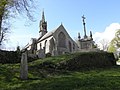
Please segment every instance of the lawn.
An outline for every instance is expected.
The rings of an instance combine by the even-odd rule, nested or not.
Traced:
[[[120,66],[115,66],[104,68],[100,68],[84,69],[77,71],[70,71],[62,69],[60,70],[54,69],[47,67],[40,67],[41,63],[48,61],[51,61],[57,64],[57,63],[71,58],[72,57],[74,57],[74,55],[62,55],[64,56],[52,57],[36,60],[32,62],[29,62],[28,66],[29,66],[28,80],[20,80],[19,75],[20,77],[20,64],[0,64],[0,90],[120,90]]]
[[[59,71],[52,73],[51,73],[47,71],[42,69],[37,70],[33,68],[29,69],[32,71],[29,71],[29,79],[27,80],[20,80],[19,77],[19,64],[10,65],[6,64],[2,65],[1,63],[0,68],[0,90],[116,90],[114,89],[119,90],[120,88],[120,67],[118,66],[117,66],[110,68],[103,69],[103,68],[88,70],[83,71],[83,70],[78,72],[78,71]]]

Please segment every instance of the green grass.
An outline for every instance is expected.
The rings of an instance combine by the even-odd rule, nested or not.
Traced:
[[[58,63],[62,61],[68,60],[72,58],[76,55],[77,55],[77,53],[75,54],[67,54],[59,56],[54,56],[43,59],[39,59],[28,64],[33,65],[37,65],[41,63],[46,61],[50,61],[56,63]]]
[[[29,63],[29,73],[28,75],[29,79],[27,80],[20,80],[19,76],[20,66],[19,64],[0,64],[0,90],[119,90],[120,88],[120,68],[119,66],[115,66],[110,68],[103,68],[84,70],[78,71],[74,71],[56,70],[40,68],[39,67],[40,64],[46,61],[51,61],[55,63],[58,63],[62,61],[70,59],[70,58],[75,56],[73,55],[75,54],[69,55],[70,54],[56,57],[51,57],[44,59],[40,59]]]

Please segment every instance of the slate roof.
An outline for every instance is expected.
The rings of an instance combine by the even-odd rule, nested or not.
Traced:
[[[54,29],[56,30],[53,30],[49,32],[46,33],[40,40],[40,41],[49,37],[53,35],[53,33],[58,29]]]
[[[61,25],[55,29],[51,31],[46,33],[43,37],[38,38],[38,41],[41,41],[53,35],[58,28],[62,26]]]

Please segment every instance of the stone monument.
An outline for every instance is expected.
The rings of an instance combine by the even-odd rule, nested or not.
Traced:
[[[24,80],[28,79],[28,69],[27,56],[27,50],[25,50],[22,54],[20,68],[20,77],[23,81]]]

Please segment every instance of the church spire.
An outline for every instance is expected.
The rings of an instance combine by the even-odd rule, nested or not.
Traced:
[[[44,11],[43,9],[42,15],[42,19],[40,21],[40,26],[39,24],[40,28],[40,32],[39,30],[40,36],[40,37],[44,36],[47,32],[47,21],[45,21]]]
[[[42,16],[42,22],[45,22],[44,10],[43,9]]]
[[[87,38],[86,32],[85,21],[86,18],[83,16],[85,15],[82,16],[83,20],[84,32],[84,38]]]

